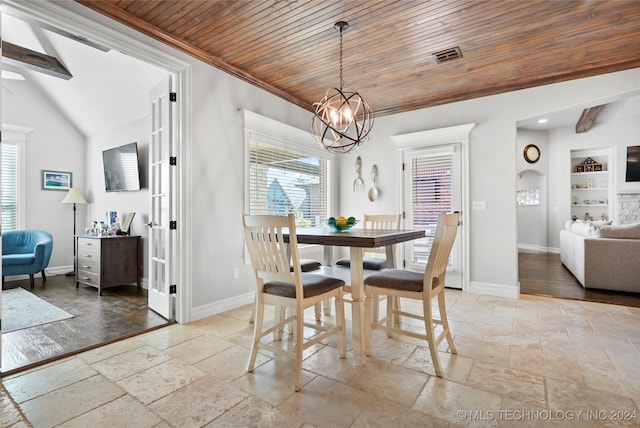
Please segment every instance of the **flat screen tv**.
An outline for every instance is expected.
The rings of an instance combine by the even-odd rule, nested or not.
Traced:
[[[105,184],[106,192],[112,192],[135,191],[140,190],[140,174],[137,143],[133,142],[125,145],[109,149],[103,151],[103,160]]]
[[[640,146],[627,146],[626,172],[626,182],[636,182],[640,181]]]

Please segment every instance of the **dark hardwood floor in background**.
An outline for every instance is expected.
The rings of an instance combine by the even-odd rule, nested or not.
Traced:
[[[631,293],[592,289],[585,289],[571,273],[561,262],[559,254],[547,253],[525,252],[521,251],[518,258],[519,262],[519,270],[520,292],[524,294],[529,294],[605,303],[636,307],[640,307],[640,293]]]
[[[103,296],[98,296],[97,288],[82,286],[75,288],[75,278],[60,275],[48,277],[44,285],[41,278],[36,278],[34,289],[29,289],[29,280],[7,281],[2,289],[21,287],[55,306],[73,314],[73,318],[15,331],[2,333],[2,376],[6,375],[85,350],[170,324],[169,322],[148,308],[146,290],[138,290],[136,286],[125,286],[103,289]]]

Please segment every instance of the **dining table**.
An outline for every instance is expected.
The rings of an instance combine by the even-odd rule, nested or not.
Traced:
[[[333,261],[333,247],[348,247],[350,255],[350,286],[352,305],[352,344],[354,356],[360,363],[364,362],[365,354],[365,304],[363,254],[366,248],[386,247],[387,265],[396,267],[394,245],[405,242],[425,237],[425,229],[407,230],[381,230],[353,228],[346,231],[338,231],[324,227],[315,227],[311,228],[296,228],[296,236],[298,245],[303,244],[324,245],[324,263],[322,272],[330,275]],[[285,232],[282,237],[288,243],[289,235]]]

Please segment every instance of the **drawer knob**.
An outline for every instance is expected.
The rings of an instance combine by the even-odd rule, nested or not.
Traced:
[[[82,277],[82,280],[89,281],[91,281],[91,278],[87,277]]]

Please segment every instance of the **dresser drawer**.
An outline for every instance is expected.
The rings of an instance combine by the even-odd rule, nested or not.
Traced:
[[[87,238],[80,238],[82,237],[78,238],[78,248],[79,250],[83,249],[87,249],[91,250],[92,249],[98,251],[100,250],[100,240]]]
[[[100,251],[91,249],[78,249],[78,263],[87,262],[85,263],[91,262],[100,263],[101,254]]]
[[[100,275],[98,274],[91,273],[84,271],[79,271],[77,280],[84,283],[96,286],[100,286]]]
[[[100,265],[99,261],[92,258],[86,258],[78,257],[78,269],[80,273],[84,272],[89,273],[100,274]]]

